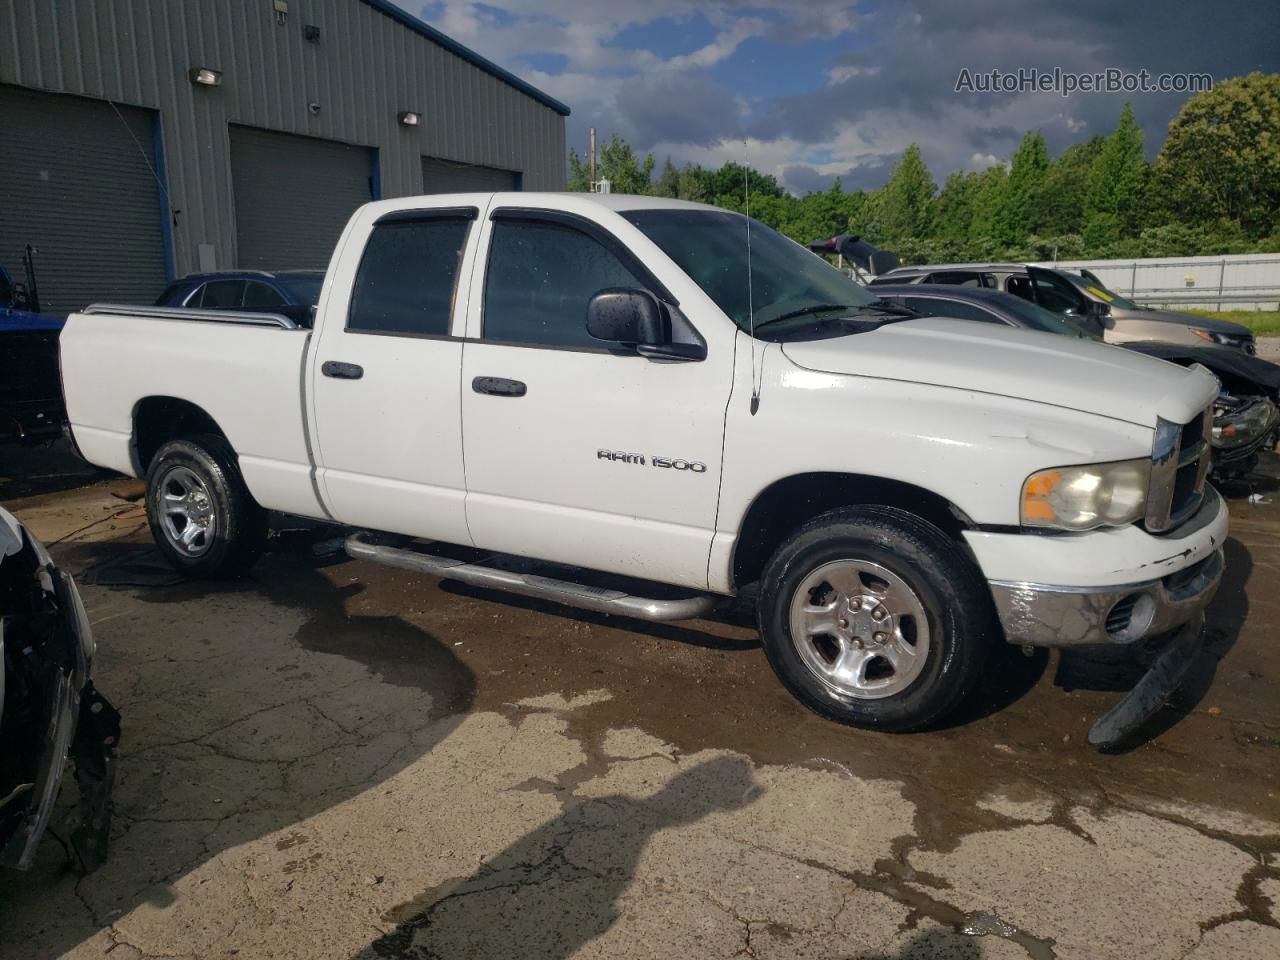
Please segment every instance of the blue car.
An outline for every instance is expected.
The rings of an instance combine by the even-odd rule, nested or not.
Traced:
[[[183,307],[281,314],[301,326],[310,326],[313,306],[317,303],[324,276],[323,270],[265,271],[243,270],[188,275],[168,285],[156,302],[156,306]]]
[[[58,337],[66,316],[41,312],[30,269],[27,284],[16,283],[4,268],[0,265],[0,441],[36,441],[56,437],[65,419],[65,413],[58,369]]]

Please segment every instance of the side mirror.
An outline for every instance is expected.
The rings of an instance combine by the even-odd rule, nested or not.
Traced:
[[[1089,301],[1087,311],[1089,316],[1098,317],[1105,317],[1110,315],[1111,311],[1110,305],[1104,302],[1098,301]]]
[[[670,322],[662,306],[654,295],[644,290],[625,288],[607,288],[594,295],[588,303],[586,325],[589,335],[600,340],[629,346],[656,345],[670,343]]]

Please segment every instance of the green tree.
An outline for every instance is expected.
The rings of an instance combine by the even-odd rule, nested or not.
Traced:
[[[878,191],[876,217],[884,242],[894,243],[910,237],[924,237],[930,229],[932,209],[936,185],[923,159],[918,145],[912,144],[907,148],[886,184]]]
[[[1126,102],[1122,110],[1117,127],[1106,139],[1090,170],[1085,200],[1086,234],[1101,229],[1100,225],[1089,226],[1088,221],[1102,217],[1110,230],[1116,231],[1116,235],[1135,236],[1140,231],[1146,196],[1148,168],[1143,149],[1143,134],[1136,122],[1131,104]]]
[[[613,133],[608,142],[601,145],[598,158],[596,180],[609,180],[613,193],[643,194],[649,192],[655,161],[651,152],[641,161],[628,143]],[[589,165],[586,158],[581,157],[571,148],[569,154],[569,167],[568,190],[584,192],[590,191],[589,174]]]
[[[661,172],[658,178],[653,184],[650,192],[657,196],[675,198],[679,196],[679,172],[672,162],[671,158],[668,156],[665,161]]]
[[[1087,141],[1069,146],[1050,165],[1045,175],[1037,202],[1039,210],[1039,229],[1050,235],[1077,234],[1082,228],[1085,217],[1085,203],[1092,166],[1101,152],[1105,139],[1099,135]]]
[[[973,204],[973,216],[970,222],[968,256],[977,259],[998,259],[1003,245],[999,228],[999,215],[1004,205],[1004,198],[1008,185],[1008,169],[1002,165],[995,165],[984,170],[976,175]]]
[[[947,256],[964,256],[959,252],[967,248],[971,235],[975,216],[980,174],[973,172],[957,172],[948,176],[936,200],[934,207],[934,237],[948,249],[953,249],[958,252]]]
[[[1012,159],[1007,182],[994,224],[999,238],[1007,244],[1024,243],[1038,228],[1041,222],[1039,202],[1049,166],[1046,143],[1040,131],[1029,131],[1024,136]]]
[[[1262,237],[1274,230],[1280,213],[1280,75],[1254,72],[1219,84],[1188,99],[1170,125],[1168,137],[1156,159],[1157,187],[1164,209],[1175,218],[1201,224],[1222,221],[1238,223],[1251,237]]]

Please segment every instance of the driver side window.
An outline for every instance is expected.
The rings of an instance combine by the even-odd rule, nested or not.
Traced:
[[[642,288],[646,285],[610,250],[587,233],[562,224],[535,220],[494,220],[485,286],[482,339],[518,344],[600,350],[606,345],[589,335],[586,329],[587,304],[596,293],[608,287]]]

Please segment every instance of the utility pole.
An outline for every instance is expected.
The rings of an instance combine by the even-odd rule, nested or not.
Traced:
[[[596,174],[596,131],[593,126],[590,131],[589,166],[589,178],[590,190],[595,190]]]

